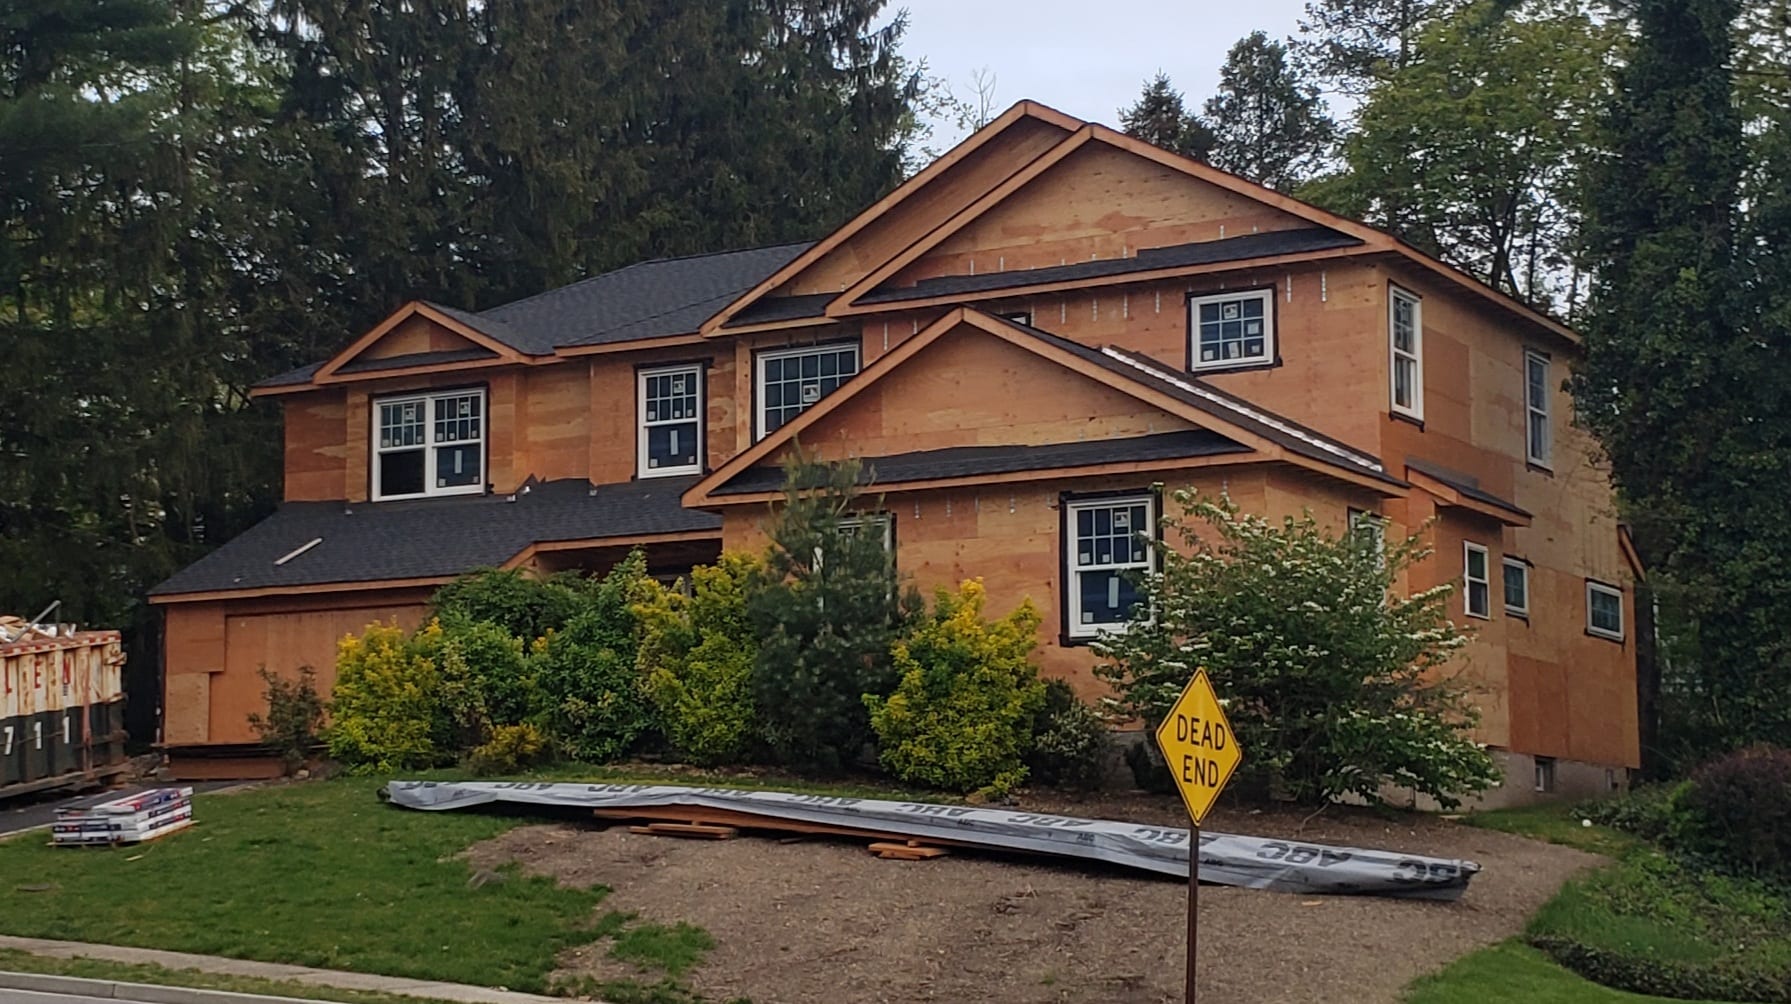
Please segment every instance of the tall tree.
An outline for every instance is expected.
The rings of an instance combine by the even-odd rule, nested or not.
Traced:
[[[1417,37],[1428,24],[1462,5],[1465,0],[1308,0],[1301,23],[1297,54],[1317,77],[1344,94],[1359,97],[1403,71],[1411,63]]]
[[[1137,102],[1119,112],[1122,129],[1129,135],[1167,150],[1200,160],[1206,160],[1212,150],[1215,139],[1211,129],[1195,115],[1188,111],[1182,93],[1174,88],[1168,75],[1159,71],[1145,86]]]
[[[1747,147],[1731,75],[1738,0],[1637,0],[1634,6],[1635,43],[1606,118],[1610,146],[1588,185],[1587,250],[1598,277],[1586,330],[1586,357],[1573,378],[1577,414],[1602,442],[1622,502],[1655,573],[1653,583],[1673,638],[1664,701],[1673,751],[1691,753],[1791,735],[1791,562],[1791,494],[1784,488],[1791,465],[1791,355],[1784,312],[1775,315],[1762,287],[1775,281],[1752,252],[1738,253],[1738,235],[1791,237],[1791,228],[1770,223],[1771,206],[1755,206],[1752,220],[1740,220]]]
[[[1407,66],[1369,92],[1358,113],[1356,128],[1342,145],[1345,170],[1310,187],[1307,197],[1382,227],[1510,294],[1571,313],[1583,298],[1583,284],[1572,262],[1580,224],[1578,191],[1586,162],[1599,146],[1595,117],[1607,94],[1617,30],[1592,16],[1576,0],[1533,0],[1512,11],[1496,0],[1480,0],[1432,23],[1409,46]]]
[[[1289,63],[1287,47],[1258,30],[1235,43],[1221,69],[1219,90],[1204,105],[1204,121],[1215,139],[1208,159],[1211,164],[1280,191],[1291,191],[1317,171],[1331,152],[1338,131],[1315,87]]]

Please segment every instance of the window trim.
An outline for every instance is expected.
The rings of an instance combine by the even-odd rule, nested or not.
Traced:
[[[1390,414],[1409,418],[1421,423],[1424,419],[1424,349],[1422,307],[1422,297],[1395,284],[1389,284],[1387,323],[1387,341],[1389,365],[1388,399]],[[1411,406],[1401,406],[1396,399],[1397,369],[1401,353],[1395,345],[1395,325],[1397,306],[1401,299],[1409,300],[1413,307],[1413,351],[1409,354],[1414,366],[1413,399]]]
[[[706,468],[707,437],[706,432],[707,406],[706,365],[701,362],[657,364],[639,367],[636,371],[636,399],[637,477],[642,479],[702,473]],[[648,422],[646,418],[646,385],[649,377],[675,374],[680,372],[692,374],[696,380],[696,460],[694,464],[675,467],[649,468]],[[655,420],[651,425],[688,424],[690,420]]]
[[[1504,610],[1507,615],[1528,620],[1530,611],[1530,594],[1529,573],[1531,565],[1525,560],[1507,555],[1501,560],[1501,593],[1504,598]],[[1513,568],[1520,570],[1522,576],[1523,592],[1523,601],[1521,606],[1511,606],[1507,587],[1509,571]]]
[[[1346,529],[1352,536],[1364,532],[1372,534],[1380,564],[1384,568],[1387,552],[1387,531],[1390,521],[1388,517],[1371,510],[1349,507],[1346,511]]]
[[[489,454],[490,408],[488,388],[482,384],[448,388],[427,388],[368,397],[369,429],[368,499],[372,502],[403,501],[482,494],[486,492],[490,474]],[[480,476],[476,484],[443,488],[434,488],[437,450],[440,445],[467,445],[465,439],[454,444],[438,444],[434,439],[434,399],[477,395],[480,407],[480,435],[478,439]],[[418,400],[424,404],[425,440],[421,447],[424,454],[423,491],[419,493],[387,494],[382,491],[380,457],[387,453],[401,452],[409,448],[382,448],[379,441],[381,428],[381,406]]]
[[[1548,756],[1533,756],[1533,787],[1535,792],[1542,793],[1551,793],[1555,791],[1556,785],[1556,758]]]
[[[864,354],[861,340],[851,338],[800,345],[789,345],[755,350],[752,360],[752,383],[753,443],[760,442],[770,434],[765,427],[765,411],[764,364],[767,360],[849,347],[854,351],[856,369],[852,377],[862,373],[865,365]],[[822,394],[822,401],[828,395]]]
[[[1273,367],[1280,364],[1280,348],[1278,336],[1277,288],[1272,285],[1206,292],[1189,292],[1185,299],[1185,331],[1187,350],[1187,370],[1192,373],[1207,373],[1228,372]],[[1197,308],[1204,303],[1223,300],[1236,300],[1256,297],[1264,302],[1265,335],[1264,355],[1257,357],[1202,362],[1199,358]]]
[[[1490,580],[1490,551],[1484,544],[1463,540],[1463,608],[1465,616],[1486,620],[1490,620],[1492,615]],[[1475,612],[1472,607],[1472,586],[1477,583],[1486,588],[1486,607],[1484,612]],[[1483,559],[1484,578],[1476,580],[1471,575],[1470,556],[1477,552]]]
[[[1074,587],[1078,567],[1071,561],[1074,553],[1073,519],[1079,510],[1143,501],[1145,505],[1148,527],[1144,530],[1154,543],[1162,538],[1159,517],[1161,509],[1161,493],[1151,489],[1121,489],[1101,492],[1067,493],[1060,494],[1059,575],[1061,643],[1067,646],[1088,644],[1103,635],[1124,632],[1126,623],[1084,625],[1080,623],[1080,590]],[[1155,547],[1146,550],[1145,572],[1158,571],[1158,557]],[[1138,568],[1128,562],[1123,568]]]
[[[1534,349],[1525,348],[1524,353],[1523,383],[1524,391],[1524,419],[1522,430],[1526,463],[1546,471],[1552,471],[1553,425],[1548,373],[1552,362],[1547,354]],[[1530,369],[1533,362],[1540,363],[1543,368],[1543,398],[1540,405],[1531,398]],[[1538,415],[1542,418],[1544,452],[1539,456],[1532,453],[1531,420]]]
[[[1592,636],[1618,642],[1626,641],[1626,619],[1623,607],[1624,591],[1619,587],[1588,578],[1585,584],[1586,624],[1586,633]],[[1595,626],[1593,620],[1592,596],[1596,592],[1617,598],[1618,627],[1615,631]]]

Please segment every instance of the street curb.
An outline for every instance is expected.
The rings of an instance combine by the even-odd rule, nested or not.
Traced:
[[[6,989],[113,999],[121,997],[151,1004],[320,1004],[315,1000],[161,985],[141,984],[54,975],[0,971],[0,989]]]

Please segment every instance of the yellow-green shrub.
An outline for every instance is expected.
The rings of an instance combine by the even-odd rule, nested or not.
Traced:
[[[470,753],[466,764],[469,770],[478,775],[511,774],[542,759],[547,747],[546,738],[534,724],[499,725],[492,728],[489,739]]]
[[[434,662],[424,653],[439,646],[440,625],[433,622],[409,640],[397,625],[370,624],[360,636],[346,636],[339,643],[331,722],[325,734],[331,756],[357,771],[382,772],[433,766],[444,758],[435,738],[442,715],[440,677]]]
[[[658,709],[662,726],[673,746],[692,762],[709,765],[737,762],[746,755],[756,730],[752,674],[758,648],[747,623],[747,596],[761,564],[749,554],[723,554],[717,564],[692,569],[690,596],[648,580],[633,608],[642,632],[638,659],[648,695]]]
[[[1029,600],[1001,620],[984,621],[985,590],[981,578],[963,582],[956,593],[941,589],[936,594],[934,610],[891,649],[900,682],[891,696],[864,695],[880,745],[880,761],[897,779],[951,790],[1002,795],[1026,778],[1023,758],[1030,748],[1034,718],[1045,706],[1045,686],[1028,658],[1035,645],[1040,616]]]

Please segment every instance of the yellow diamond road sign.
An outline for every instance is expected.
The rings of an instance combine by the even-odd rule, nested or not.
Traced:
[[[1181,694],[1156,732],[1157,744],[1196,826],[1200,825],[1242,759],[1242,753],[1204,669],[1198,671]]]

